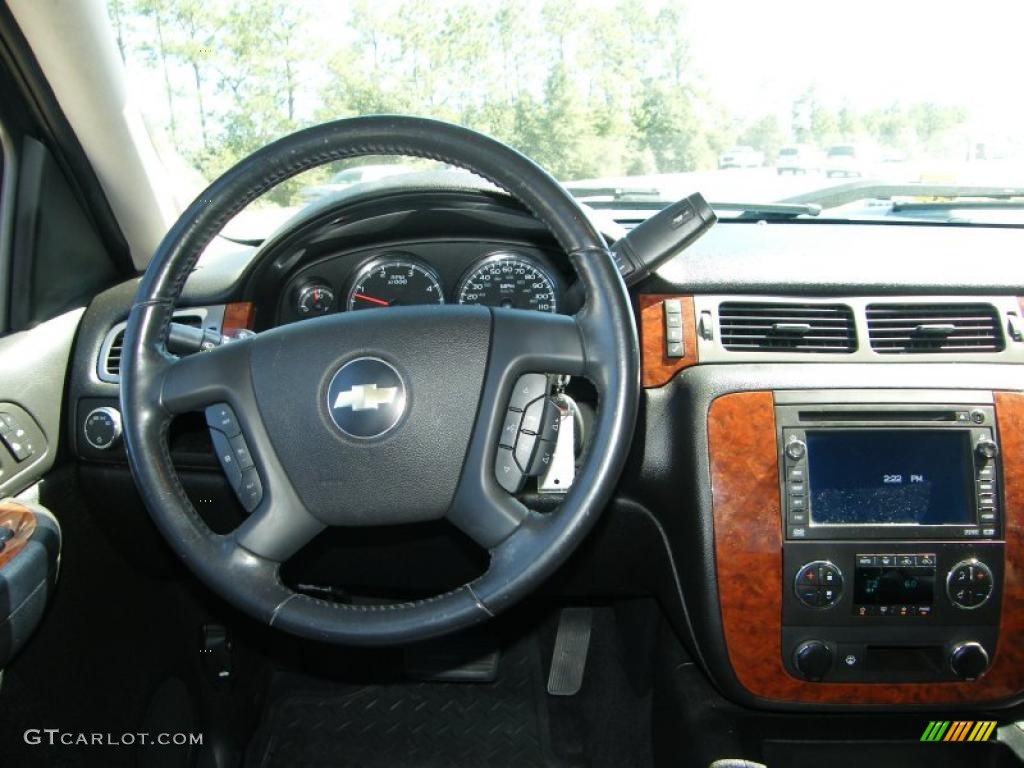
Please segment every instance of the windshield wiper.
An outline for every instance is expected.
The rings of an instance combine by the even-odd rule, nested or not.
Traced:
[[[897,201],[892,203],[891,211],[896,212],[948,211],[957,209],[992,210],[1024,210],[1024,199],[986,200],[971,199],[967,200],[955,200],[933,201],[922,202],[916,201]]]
[[[1024,197],[1024,187],[988,186],[972,186],[949,184],[911,183],[897,184],[869,180],[850,183],[805,193],[781,200],[782,203],[810,203],[819,205],[824,210],[868,199],[890,199],[894,197],[974,198],[986,201],[1006,201],[1016,198]],[[965,207],[961,204],[954,205],[951,200],[949,207]]]
[[[717,211],[738,211],[742,214],[732,219],[793,218],[803,215],[816,216],[820,214],[822,206],[811,203],[792,203],[788,202],[768,203],[711,202],[711,207]]]

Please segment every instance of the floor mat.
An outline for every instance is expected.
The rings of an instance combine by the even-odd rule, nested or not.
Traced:
[[[261,728],[254,739],[247,764],[261,768],[285,767],[338,768],[345,766],[404,768],[452,767],[487,768],[540,766],[554,768],[562,765],[551,751],[542,667],[538,645],[527,642],[508,650],[500,660],[497,681],[488,684],[412,682],[384,685],[320,685],[295,679],[278,680]]]

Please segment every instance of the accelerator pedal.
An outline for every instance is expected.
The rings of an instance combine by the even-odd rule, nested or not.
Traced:
[[[572,696],[578,693],[582,685],[591,636],[593,617],[592,609],[585,607],[572,607],[561,609],[547,686],[548,694],[554,696]]]

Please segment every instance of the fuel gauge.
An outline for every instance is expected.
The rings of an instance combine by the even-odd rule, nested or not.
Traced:
[[[309,317],[323,315],[330,311],[334,305],[335,297],[333,289],[324,283],[314,282],[303,286],[298,290],[296,307],[297,313],[303,317]]]

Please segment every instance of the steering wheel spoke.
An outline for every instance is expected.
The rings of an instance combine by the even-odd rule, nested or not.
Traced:
[[[162,405],[169,413],[176,415],[187,412],[201,410],[207,406],[227,402],[237,409],[253,405],[253,391],[250,377],[249,358],[250,345],[248,341],[227,343],[210,351],[190,355],[167,365],[160,385],[159,398]]]
[[[495,309],[493,315],[491,351],[477,418],[460,481],[447,518],[481,546],[491,551],[517,530],[530,511],[512,495],[530,475],[530,457],[534,457],[540,446],[534,447],[541,437],[545,400],[548,394],[547,375],[582,375],[586,369],[586,356],[579,328],[574,318],[535,312]]]
[[[293,489],[281,485],[279,480],[271,489],[270,498],[265,498],[251,516],[231,534],[231,538],[241,547],[255,555],[274,562],[283,563],[307,544],[326,527],[309,513],[296,498]]]

